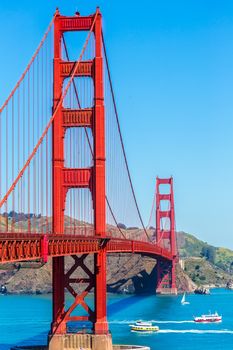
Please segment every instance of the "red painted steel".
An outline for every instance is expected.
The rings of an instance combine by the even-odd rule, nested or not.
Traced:
[[[68,17],[60,16],[60,29],[62,32],[71,31],[88,31],[90,30],[93,23],[94,17],[94,15],[83,17],[85,16],[79,16],[78,12],[75,17]]]
[[[70,168],[68,169],[64,168],[63,171],[63,185],[66,189],[71,188],[92,188],[92,169],[90,168],[84,169],[79,169],[73,168],[75,169]]]
[[[68,109],[64,109],[62,110],[63,116],[63,126],[66,127],[93,127],[93,114],[94,112],[92,108],[85,108],[87,109],[76,110]]]
[[[94,65],[93,61],[82,61],[79,66],[75,73],[75,77],[80,77],[78,76],[87,77],[92,77],[94,73]],[[60,62],[60,73],[64,79],[70,77],[74,69],[76,62]]]
[[[176,273],[175,268],[177,257],[176,237],[175,226],[174,198],[173,185],[173,178],[163,179],[157,177],[156,182],[156,240],[157,244],[165,248],[170,250],[173,260],[169,261],[159,258],[157,262],[157,285],[156,289],[158,293],[162,293],[168,291],[169,289],[173,292],[176,292]],[[164,193],[160,189],[160,185],[168,185],[169,189],[169,193]],[[168,204],[168,208],[165,209],[162,205],[163,200]],[[163,227],[162,224],[168,224],[168,227]]]
[[[104,98],[104,85],[102,47],[102,18],[100,13],[98,13],[94,27],[95,43],[95,55],[94,64],[95,68],[94,79],[94,98],[95,102],[94,107],[94,125],[93,129],[94,149],[93,185],[92,195],[93,199],[94,215],[94,221],[95,233],[97,236],[104,237],[106,236],[106,193],[105,184],[106,186],[105,173],[106,162],[105,155],[105,121]],[[108,329],[106,303],[106,295],[107,291],[106,282],[106,251],[104,247],[99,252],[95,254],[95,315],[94,330],[96,334],[104,334],[108,333]]]
[[[53,104],[53,114],[56,110],[56,114],[52,124],[52,148],[53,156],[52,163],[53,179],[52,186],[53,184],[52,194],[53,216],[52,231],[56,234],[62,234],[64,231],[65,194],[63,186],[64,153],[64,132],[62,116],[62,107],[59,103],[62,95],[63,79],[60,71],[61,59],[61,34],[62,36],[61,27],[60,14],[57,14],[54,23],[54,81]],[[65,311],[65,301],[64,256],[52,258],[53,280],[53,318],[51,330],[51,334],[58,333],[66,333],[66,324],[62,322]]]
[[[71,267],[66,273],[64,277],[64,286],[69,293],[73,296],[74,300],[73,304],[65,311],[62,322],[65,324],[71,321],[75,322],[79,321],[88,321],[95,322],[95,311],[90,308],[86,302],[85,298],[88,294],[95,286],[95,277],[93,272],[86,266],[85,261],[89,253],[87,253],[80,256],[72,255],[74,263]],[[84,316],[80,315],[72,315],[72,313],[79,305],[89,314]],[[73,273],[79,268],[88,276],[86,278],[82,278],[72,277]],[[74,285],[80,285],[84,284],[85,288],[79,293],[75,290]]]

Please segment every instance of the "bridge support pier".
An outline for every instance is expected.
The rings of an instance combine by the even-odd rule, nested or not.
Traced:
[[[112,342],[112,338],[110,334],[103,335],[87,334],[74,334],[56,334],[49,337],[49,350],[75,350],[79,349],[88,350],[113,350]]]

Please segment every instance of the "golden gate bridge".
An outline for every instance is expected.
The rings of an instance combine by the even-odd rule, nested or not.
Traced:
[[[53,312],[50,336],[50,349],[58,349],[61,339],[70,334],[69,323],[77,324],[77,332],[83,329],[82,324],[89,321],[98,349],[109,349],[111,341],[107,320],[106,301],[106,255],[110,253],[131,253],[149,256],[157,259],[157,279],[154,283],[157,293],[176,293],[176,280],[175,265],[177,260],[173,184],[173,178],[164,179],[156,178],[156,196],[151,215],[156,217],[156,229],[145,227],[135,195],[123,142],[102,28],[102,17],[98,8],[92,16],[82,16],[78,13],[71,17],[63,16],[57,10],[40,44],[24,72],[0,110],[0,263],[39,260],[46,262],[48,258],[52,258],[53,280]],[[70,57],[69,46],[69,32],[86,32],[86,38],[81,48],[79,57],[74,59]],[[85,298],[94,290],[94,307],[90,308]],[[67,269],[65,262],[65,256],[73,256],[73,265]],[[67,307],[67,293],[73,297],[73,302]],[[169,191],[164,193],[160,190],[163,185],[169,186]],[[87,266],[86,259],[91,256],[92,268]],[[164,218],[169,222],[168,227],[163,227]],[[121,223],[133,227],[129,231]],[[168,203],[168,209],[162,208],[164,202]],[[26,219],[18,219],[23,212]]]

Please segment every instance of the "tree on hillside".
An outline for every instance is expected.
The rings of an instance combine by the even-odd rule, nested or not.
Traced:
[[[229,271],[232,275],[233,271],[233,260],[230,265]]]
[[[201,256],[205,257],[208,261],[214,264],[215,263],[216,255],[216,248],[212,246],[208,246],[208,245],[203,247],[201,252]]]

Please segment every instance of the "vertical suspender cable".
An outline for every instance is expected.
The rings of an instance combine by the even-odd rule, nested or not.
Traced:
[[[127,171],[128,176],[132,192],[139,218],[142,225],[144,231],[148,239],[149,241],[150,239],[150,238],[144,225],[141,215],[136,198],[135,192],[133,186],[131,177],[129,169],[125,151],[124,146],[123,140],[120,128],[118,113],[116,105],[116,103],[113,88],[110,72],[109,64],[108,62],[106,48],[103,34],[102,32],[102,37],[104,53],[106,62],[106,66],[109,80],[111,93],[113,101],[114,109],[115,112],[118,129],[119,134],[122,148],[123,153]]]

